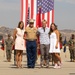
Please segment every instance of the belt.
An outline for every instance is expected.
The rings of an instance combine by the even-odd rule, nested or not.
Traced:
[[[36,39],[25,39],[28,41],[36,41]]]

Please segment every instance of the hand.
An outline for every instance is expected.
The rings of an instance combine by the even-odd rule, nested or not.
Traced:
[[[25,34],[27,34],[26,30],[24,33]]]
[[[39,35],[40,35],[40,32],[37,31],[36,34]]]
[[[15,45],[15,40],[12,45],[12,46]]]
[[[55,47],[57,50],[58,46],[57,43]]]
[[[27,38],[23,37],[24,40]]]

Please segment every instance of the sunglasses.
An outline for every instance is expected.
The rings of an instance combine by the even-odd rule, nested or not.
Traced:
[[[30,22],[30,24],[35,24],[32,22]]]

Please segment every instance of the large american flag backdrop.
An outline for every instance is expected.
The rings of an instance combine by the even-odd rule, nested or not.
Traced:
[[[54,22],[54,0],[21,0],[21,13],[20,20],[22,20],[24,22],[25,28],[28,23],[29,18],[30,19],[34,19],[35,20],[35,24],[33,24],[37,27],[41,26],[41,22],[43,19],[47,20],[47,26],[49,27],[52,22]]]

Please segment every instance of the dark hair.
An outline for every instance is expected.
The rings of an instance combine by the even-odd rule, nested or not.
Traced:
[[[24,22],[22,21],[21,20],[18,24],[18,28],[20,28],[20,24]],[[21,29],[23,29],[25,27],[23,26]]]
[[[71,38],[74,39],[74,34],[71,34]]]
[[[8,34],[8,38],[9,37],[12,35]]]
[[[50,34],[53,32],[52,27],[53,24],[55,26],[55,30],[57,30],[57,25],[55,23],[51,23],[50,28]]]

